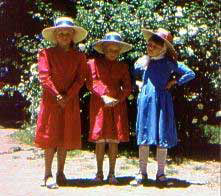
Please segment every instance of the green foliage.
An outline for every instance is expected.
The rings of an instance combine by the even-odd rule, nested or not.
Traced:
[[[125,41],[133,45],[133,49],[127,53],[122,55],[119,59],[127,61],[132,69],[134,61],[145,53],[146,49],[145,41],[141,32],[141,28],[156,29],[160,27],[170,30],[174,36],[174,45],[179,55],[179,60],[183,62],[196,72],[196,79],[185,86],[173,90],[175,109],[179,134],[182,142],[191,141],[198,142],[205,141],[198,138],[204,135],[204,129],[201,127],[207,124],[218,124],[215,114],[219,108],[221,87],[220,70],[220,63],[219,59],[220,53],[220,43],[221,39],[218,34],[220,13],[218,1],[204,0],[200,1],[148,0],[100,1],[83,0],[76,1],[77,11],[76,22],[85,28],[89,31],[88,37],[84,42],[88,56],[98,55],[92,48],[92,44],[103,37],[105,33],[112,31],[116,31],[120,33]],[[37,115],[41,90],[38,79],[37,68],[37,53],[40,48],[49,47],[49,43],[42,40],[41,31],[44,28],[53,24],[53,20],[58,16],[67,15],[62,9],[58,10],[53,7],[53,4],[38,0],[34,1],[26,0],[26,4],[30,7],[27,11],[26,17],[32,18],[21,33],[17,32],[13,35],[20,58],[13,61],[12,65],[21,69],[21,82],[15,87],[7,86],[3,89],[3,92],[19,91],[31,104],[27,111],[30,115],[30,122],[34,123]],[[134,139],[134,126],[136,106],[136,100],[130,102],[129,115],[132,139]],[[88,96],[84,95],[81,100],[84,110],[87,106],[88,102]],[[88,113],[84,113],[82,117],[84,122],[88,122]],[[37,27],[33,25],[33,32],[29,33],[32,26],[32,21]],[[5,58],[1,61],[9,61],[9,59]],[[74,13],[75,7],[72,8]]]
[[[221,144],[220,126],[206,125],[204,126],[203,126],[205,138],[206,137],[208,138],[208,142],[212,144]]]
[[[183,142],[192,141],[201,143],[205,141],[204,132],[201,126],[209,123],[214,124],[218,123],[215,115],[219,108],[220,97],[218,93],[221,85],[219,75],[219,56],[220,52],[219,47],[220,37],[218,40],[218,20],[220,13],[218,7],[218,1],[210,1],[206,0],[200,1],[190,1],[184,2],[171,0],[167,1],[153,0],[111,1],[93,1],[83,0],[78,2],[78,13],[76,18],[80,25],[89,30],[89,35],[85,43],[86,47],[86,52],[93,56],[97,54],[92,48],[92,44],[97,40],[103,37],[105,33],[112,31],[120,32],[125,41],[133,45],[133,49],[127,53],[122,55],[120,59],[125,60],[132,66],[135,60],[146,52],[146,46],[145,41],[141,32],[141,28],[156,29],[161,27],[170,30],[174,37],[174,45],[179,55],[179,61],[183,62],[195,71],[197,76],[195,80],[184,86],[173,90],[174,100],[176,111],[177,124],[179,131],[179,136]],[[130,119],[136,119],[134,112],[129,112]],[[134,120],[131,124],[131,131],[134,132]],[[131,102],[132,106],[136,108],[136,102]]]

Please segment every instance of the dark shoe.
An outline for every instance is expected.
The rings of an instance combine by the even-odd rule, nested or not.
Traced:
[[[102,183],[103,181],[103,179],[104,177],[102,172],[98,172],[96,175],[96,176],[93,181],[97,183]]]
[[[107,179],[109,183],[109,184],[114,185],[120,184],[119,183],[119,182],[116,178],[114,174],[109,174],[108,178]]]
[[[166,174],[162,174],[158,176],[156,176],[156,181],[157,183],[166,184],[167,183],[167,179],[165,175]]]
[[[57,189],[58,187],[58,186],[55,179],[51,176],[48,176],[44,178],[44,186],[45,186],[50,189]]]
[[[65,177],[64,173],[59,173],[56,175],[56,179],[57,185],[61,186],[65,186],[67,183],[66,177]]]

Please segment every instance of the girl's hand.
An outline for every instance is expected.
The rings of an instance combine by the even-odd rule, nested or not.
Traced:
[[[168,82],[166,86],[167,91],[168,90],[178,82],[176,80],[172,80]]]
[[[138,86],[139,90],[140,93],[143,85],[143,81],[137,80],[136,81],[136,85]]]
[[[119,100],[116,99],[112,97],[105,95],[104,95],[100,97],[102,98],[102,99],[105,105],[105,106],[110,107],[114,107],[118,102],[119,104]]]
[[[63,96],[59,94],[59,95],[56,96],[57,101],[59,105],[63,108],[65,108],[66,103],[67,101],[67,97],[65,96]]]

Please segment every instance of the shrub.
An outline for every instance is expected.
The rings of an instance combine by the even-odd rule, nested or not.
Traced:
[[[43,41],[40,33],[43,28],[52,24],[54,19],[58,16],[65,15],[75,16],[75,11],[77,6],[76,22],[88,30],[89,34],[87,38],[84,42],[86,50],[89,56],[98,55],[92,48],[92,43],[103,37],[106,32],[113,31],[120,32],[126,42],[133,44],[133,49],[129,52],[121,56],[119,59],[127,61],[132,69],[134,61],[139,57],[145,53],[145,41],[140,30],[144,27],[151,29],[156,29],[160,27],[170,30],[174,36],[174,45],[179,55],[179,61],[182,61],[196,72],[196,79],[181,87],[173,89],[173,92],[177,125],[179,132],[179,137],[183,143],[193,142],[200,143],[206,142],[203,126],[207,124],[217,124],[218,120],[214,116],[219,109],[221,84],[219,76],[220,70],[219,71],[220,38],[218,34],[219,20],[220,14],[218,1],[203,0],[201,1],[196,0],[192,1],[154,0],[94,1],[90,0],[72,1],[61,1],[67,3],[64,5],[70,5],[69,9],[64,11],[64,7],[56,8],[47,1],[32,1],[26,0],[24,14],[26,18],[25,22],[26,27],[10,34],[8,45],[16,43],[16,54],[20,53],[11,64],[21,70],[21,81],[18,86],[9,89],[11,91],[18,90],[31,104],[27,111],[31,118],[29,122],[34,123],[36,118],[41,91],[37,77],[36,64],[36,56],[39,48],[48,47],[49,43]],[[136,115],[136,99],[129,102],[129,116],[131,131],[132,144],[135,144],[134,131],[134,123]],[[87,91],[83,88],[81,102],[84,111],[87,111],[88,100]],[[82,120],[88,123],[88,112],[82,112]],[[5,1],[7,5],[13,5],[17,10],[16,6],[13,2]],[[6,63],[10,60],[1,56],[1,61]],[[8,86],[2,91],[9,91]],[[84,123],[85,128],[88,129],[88,125]],[[26,28],[30,26],[34,28]]]

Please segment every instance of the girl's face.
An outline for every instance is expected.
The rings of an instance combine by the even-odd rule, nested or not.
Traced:
[[[149,40],[147,43],[147,54],[152,57],[155,57],[161,54],[161,53],[164,48],[164,46],[162,45],[160,45],[153,41]]]
[[[112,61],[116,60],[119,55],[120,55],[120,51],[121,49],[118,44],[114,43],[104,43],[103,46],[103,50],[104,54],[107,59]]]
[[[74,31],[72,29],[68,28],[60,28],[62,29],[57,29],[55,32],[55,38],[57,42],[57,44],[61,47],[69,47],[72,41],[72,39],[74,35]]]

